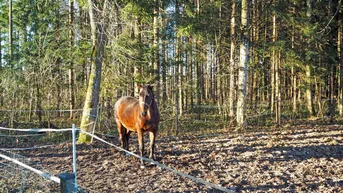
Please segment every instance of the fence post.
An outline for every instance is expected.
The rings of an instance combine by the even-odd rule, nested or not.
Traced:
[[[76,190],[76,186],[74,184],[75,175],[73,174],[68,173],[64,173],[59,175],[60,181],[60,193],[73,193],[77,192]]]
[[[76,190],[77,187],[77,180],[76,165],[76,129],[75,124],[72,124],[72,132],[73,148],[73,165],[74,181],[74,186]]]

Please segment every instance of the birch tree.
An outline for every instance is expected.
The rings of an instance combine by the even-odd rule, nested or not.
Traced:
[[[235,63],[234,56],[235,58],[236,38],[235,28],[236,26],[235,20],[236,14],[236,3],[234,0],[232,3],[232,8],[230,26],[230,35],[231,39],[230,48],[230,62],[229,71],[230,75],[229,88],[229,98],[228,96],[229,104],[229,115],[230,117],[234,117],[234,88],[235,82],[234,84],[235,78],[234,79],[235,73]]]
[[[248,73],[249,43],[249,0],[242,0],[241,3],[241,29],[240,54],[240,60],[238,68],[238,81],[237,100],[237,104],[236,119],[238,127],[245,127],[245,117],[246,97],[247,81]]]

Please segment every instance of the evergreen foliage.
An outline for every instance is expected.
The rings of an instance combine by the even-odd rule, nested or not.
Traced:
[[[103,10],[103,1],[93,1],[104,17],[97,15],[98,21],[106,26],[106,41],[102,64],[102,74],[100,98],[100,106],[109,111],[102,116],[113,119],[112,109],[116,99],[123,95],[135,95],[134,83],[138,82],[159,84],[157,96],[161,110],[164,119],[187,114],[198,114],[197,119],[201,118],[201,113],[206,111],[205,104],[217,109],[214,113],[224,119],[228,119],[228,95],[231,88],[235,91],[234,106],[237,100],[237,89],[239,54],[238,46],[241,40],[242,33],[240,1],[236,1],[240,11],[236,12],[237,38],[230,38],[231,2],[219,0],[203,1],[120,0],[107,2],[108,6]],[[330,5],[325,1],[309,1],[279,0],[275,1],[249,0],[250,25],[249,72],[245,102],[247,106],[246,117],[259,115],[258,109],[273,115],[272,86],[276,71],[271,71],[273,61],[279,61],[280,87],[282,106],[281,114],[294,117],[322,117],[325,115],[338,116],[338,108],[342,108],[341,64],[339,49],[342,40],[338,33],[343,24],[339,22],[339,10],[343,9],[340,0],[334,0]],[[0,1],[0,73],[1,81],[0,108],[4,110],[9,109],[69,109],[69,65],[74,63],[75,97],[75,109],[83,108],[91,67],[92,44],[87,0],[75,1],[74,15],[75,21],[72,25],[68,22],[68,2],[60,0],[53,1],[37,0],[13,0],[13,54],[12,58],[13,68],[9,63],[9,9],[8,1]],[[234,40],[237,48],[234,54],[235,69],[234,88],[229,87],[230,43]],[[307,114],[301,108],[306,99],[306,91],[311,91],[313,106],[313,115]],[[277,39],[273,42],[273,14],[276,18]],[[70,45],[69,30],[74,31],[74,42]],[[154,31],[157,27],[158,37],[156,41]],[[153,23],[154,17],[158,19],[157,26]],[[154,15],[156,5],[159,11]],[[292,100],[296,103],[291,108]],[[33,114],[37,118],[41,115]]]

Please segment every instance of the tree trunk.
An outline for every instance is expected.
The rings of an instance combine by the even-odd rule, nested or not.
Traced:
[[[249,44],[249,0],[242,0],[241,15],[241,30],[244,30],[241,32],[240,53],[240,61],[238,69],[238,80],[237,101],[237,107],[236,120],[239,128],[240,127],[241,128],[246,126],[245,117],[246,97],[247,81],[248,74]]]
[[[143,78],[143,60],[142,35],[142,26],[141,19],[138,17],[136,17],[135,28],[133,31],[132,39],[138,38],[139,49],[138,62],[136,65],[137,66],[132,67],[130,74],[128,77],[133,74],[132,81],[128,87],[129,90],[128,93],[131,91],[130,95],[132,96],[136,96],[138,95],[138,91],[135,87],[134,83],[135,79],[141,81]]]
[[[88,0],[89,8],[89,12],[91,28],[91,36],[93,48],[92,49],[91,72],[88,85],[83,111],[80,128],[84,131],[91,132],[97,115],[97,110],[99,99],[100,92],[101,74],[103,56],[104,52],[106,27],[102,19],[97,21],[96,22],[97,17],[100,18],[100,14],[94,6],[93,0]],[[91,137],[83,133],[81,133],[78,141],[81,143],[90,142]],[[106,8],[107,1],[105,1],[104,4],[103,12],[105,12]]]
[[[56,64],[54,68],[54,72],[56,79],[57,80],[55,85],[56,87],[57,96],[56,103],[56,108],[57,110],[61,109],[62,99],[62,90],[61,85],[62,81],[61,64],[61,58],[59,55],[58,58],[56,60]],[[56,41],[58,45],[61,45],[60,22],[60,11],[58,8],[55,12],[55,13],[57,17],[56,22]],[[57,112],[57,115],[55,116],[59,117],[61,116],[61,112]]]
[[[276,87],[275,89],[276,83],[276,50],[274,47],[272,50],[272,60],[270,73],[271,81],[271,100],[271,113],[274,113],[275,111],[275,99]],[[275,44],[277,38],[276,33],[277,32],[276,27],[276,17],[274,13],[273,18],[273,26],[272,31],[273,37],[272,35],[272,40]]]
[[[306,92],[307,108],[309,112],[310,116],[313,116],[314,112],[313,111],[313,106],[312,102],[313,102],[312,98],[311,77],[311,69],[310,64],[307,64],[305,69],[306,81]],[[309,20],[311,19],[312,15],[312,0],[307,0],[307,14],[306,14]],[[310,46],[309,43],[308,46]]]
[[[2,69],[2,29],[0,25],[0,73]],[[0,83],[1,85],[1,81],[0,79]]]
[[[13,15],[12,12],[12,0],[9,0],[9,30],[8,34],[9,40],[9,62],[8,62],[10,66],[11,69],[13,69],[13,64],[14,66],[12,59],[13,61],[13,30],[12,15]]]
[[[276,83],[275,87],[276,105],[276,122],[277,126],[280,126],[281,122],[281,89],[280,91],[281,83],[281,78],[280,74],[281,66],[280,68],[281,58],[281,50],[278,50],[277,53],[276,58],[276,62],[275,79],[275,83]]]
[[[339,81],[340,85],[339,83],[339,112],[342,117],[343,113],[343,10],[341,9],[339,10],[338,19],[338,31],[337,46],[337,50],[339,58],[339,75],[340,73]],[[339,6],[337,7],[341,7],[341,2],[340,0],[339,2]]]
[[[2,73],[2,30],[0,26],[0,73]],[[4,101],[4,97],[2,85],[2,81],[0,78],[0,108],[4,107],[3,106]]]
[[[274,48],[272,52],[272,73],[274,74],[271,74],[272,80],[272,101],[276,101],[272,103],[271,111],[272,113],[275,108],[275,120],[278,127],[280,125],[281,115],[280,104],[281,106],[280,100],[281,102],[280,85],[281,81],[280,80],[280,66],[279,68],[280,60],[280,50],[276,48]],[[274,43],[278,40],[277,34],[276,15],[274,15],[273,18],[273,41]]]
[[[293,62],[291,69],[291,75],[292,81],[291,79],[292,85],[292,98],[293,100],[292,105],[293,103],[292,108],[293,115],[294,117],[296,116],[297,108],[297,79],[295,67],[296,64]],[[295,48],[295,24],[294,15],[292,18],[292,30],[291,45],[293,51]],[[295,14],[295,5],[292,10],[293,10],[293,14]]]
[[[70,119],[73,119],[73,110],[75,105],[74,78],[74,68],[71,54],[70,56],[69,59],[70,60],[69,65],[69,101],[70,115]],[[73,29],[74,25],[74,8],[73,10],[74,4],[74,0],[69,0],[69,48],[72,49],[74,44],[74,33]],[[70,53],[72,52],[71,50]]]
[[[154,14],[153,21],[153,36],[154,34],[153,43],[153,59],[154,77],[155,83],[157,84],[156,87],[156,92],[155,96],[157,103],[158,104],[159,104],[160,94],[160,82],[159,84],[160,78],[160,71],[159,50],[159,43],[158,45],[159,37],[159,25],[158,21],[159,13],[159,0],[155,0]]]
[[[235,61],[235,56],[236,40],[236,36],[235,29],[236,25],[235,21],[236,13],[236,1],[233,1],[232,4],[232,8],[230,26],[230,36],[231,40],[230,45],[230,54],[229,79],[229,94],[228,98],[229,116],[231,119],[234,117],[234,105],[235,79],[235,66],[236,68]]]
[[[167,72],[166,65],[166,32],[163,27],[162,29],[161,27],[161,60],[160,62],[162,85],[160,83],[161,93],[161,99],[160,104],[163,106],[165,106],[167,99],[167,88],[166,90],[167,85],[166,81],[167,77],[166,70]],[[163,26],[167,24],[166,19],[165,7],[165,3],[162,2],[161,5],[160,13],[162,18],[161,20],[161,24],[159,25]]]
[[[191,48],[189,54],[189,74],[190,90],[190,104],[192,112],[193,112],[194,104],[194,94],[193,90],[194,80],[193,76],[194,70],[193,71],[194,63],[194,44],[192,39],[190,38],[188,38],[188,42],[191,46]]]
[[[333,123],[334,119],[335,111],[336,107],[335,90],[336,89],[335,85],[336,67],[335,63],[333,62],[329,62],[330,68],[330,83],[329,87],[330,93],[330,123]],[[332,17],[333,17],[333,4],[332,0],[329,0],[329,16]],[[333,37],[333,33],[331,31],[329,34],[329,45],[334,45]]]
[[[200,105],[201,107],[201,93],[202,89],[201,82],[201,67],[200,60],[201,56],[200,49],[200,42],[197,37],[196,39],[195,37],[195,55],[196,61],[195,59],[196,75],[196,89],[197,107],[196,109],[198,117],[197,115],[198,120],[200,120],[201,116]],[[199,20],[200,14],[200,0],[196,0],[196,8],[197,6],[196,12],[198,20]]]
[[[179,49],[178,64],[177,63],[178,67],[177,76],[179,76],[178,81],[179,81],[178,85],[177,89],[178,87],[179,103],[179,116],[182,116],[183,114],[183,108],[184,104],[183,101],[184,97],[183,90],[183,65],[182,67],[183,61],[181,55],[182,50],[181,48],[182,42],[177,43],[179,44],[178,49]],[[179,41],[182,41],[182,39],[180,36]]]
[[[167,72],[166,61],[166,44],[165,42],[166,36],[164,33],[162,40],[162,59],[161,63],[162,67],[162,99],[161,104],[165,105],[167,100],[167,75],[166,70]]]

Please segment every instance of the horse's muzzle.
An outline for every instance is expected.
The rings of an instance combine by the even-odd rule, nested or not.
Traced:
[[[147,113],[148,112],[142,112],[140,113],[142,117],[146,117]]]

